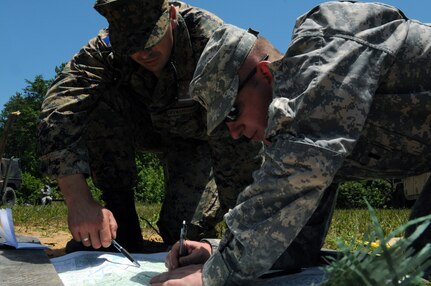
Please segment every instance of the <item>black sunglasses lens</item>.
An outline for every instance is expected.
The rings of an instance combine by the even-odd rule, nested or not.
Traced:
[[[228,114],[225,119],[225,122],[233,122],[233,121],[237,120],[239,113],[239,109],[234,105],[231,110]]]

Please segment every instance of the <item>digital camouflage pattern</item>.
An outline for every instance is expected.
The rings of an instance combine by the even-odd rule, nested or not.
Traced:
[[[206,111],[189,97],[188,89],[197,61],[209,37],[223,23],[218,17],[206,11],[178,2],[173,2],[179,9],[177,26],[174,32],[174,53],[159,79],[126,56],[113,51],[106,39],[109,35],[108,30],[103,30],[74,56],[55,80],[49,90],[43,103],[40,119],[39,136],[43,172],[53,178],[75,174],[91,175],[95,183],[105,194],[127,192],[136,184],[135,151],[156,151],[165,165],[166,194],[158,225],[165,241],[171,243],[178,240],[182,220],[193,221],[193,225],[189,225],[189,239],[200,239],[202,233],[213,234],[215,222],[222,219],[222,214],[229,208],[234,206],[238,193],[252,181],[251,172],[260,166],[261,158],[257,156],[261,145],[242,140],[233,140],[223,125],[210,136],[206,134]]]
[[[170,24],[169,5],[168,0],[137,0],[133,1],[123,0],[97,0],[94,7],[98,12],[108,20],[109,26],[109,35],[112,46],[117,53],[128,55],[132,54],[138,51],[150,48],[160,42],[167,30]]]
[[[264,150],[264,162],[260,170],[254,173],[254,182],[239,195],[237,206],[225,215],[228,230],[221,241],[219,249],[203,267],[204,285],[241,285],[246,279],[256,277],[273,267],[298,236],[301,231],[313,226],[310,220],[320,204],[328,202],[322,198],[332,183],[348,178],[380,178],[412,175],[431,171],[431,80],[431,26],[407,18],[398,9],[382,4],[372,3],[329,2],[320,5],[297,19],[291,43],[283,59],[269,65],[274,77],[273,90],[273,100],[269,106],[268,123],[265,136],[273,143]],[[297,267],[302,266],[298,258]]]
[[[257,39],[255,35],[237,27],[232,25],[227,24],[216,30],[208,42],[196,68],[193,79],[190,85],[190,93],[193,99],[197,100],[207,111],[207,132],[209,134],[224,120],[231,109],[235,100],[239,82],[238,69],[243,63]]]

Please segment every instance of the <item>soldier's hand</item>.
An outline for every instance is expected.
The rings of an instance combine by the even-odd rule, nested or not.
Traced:
[[[82,243],[86,246],[91,246],[97,249],[101,247],[109,247],[112,240],[116,238],[117,224],[111,211],[103,207],[93,199],[84,175],[80,174],[65,176],[57,178],[58,184],[63,194],[68,210],[68,225],[72,235],[75,240]]]
[[[150,284],[154,286],[161,286],[165,285],[176,286],[199,286],[203,285],[202,278],[202,270],[203,264],[197,264],[199,265],[193,264],[195,265],[190,265],[183,267],[181,267],[171,271],[165,272],[154,277],[150,280]]]
[[[180,257],[179,254],[179,242],[176,242],[173,246],[171,250],[168,254],[165,260],[165,265],[169,270],[173,270],[179,267],[194,264],[203,264],[209,259],[212,250],[211,245],[205,242],[201,242],[186,240],[184,245],[185,245],[187,255]]]
[[[112,239],[116,238],[117,224],[113,215],[113,213],[96,202],[92,202],[85,202],[73,207],[69,207],[68,218],[68,222],[69,228],[73,237],[77,242],[81,241],[84,246],[91,246],[96,249],[100,248],[101,246],[106,247],[110,246]]]

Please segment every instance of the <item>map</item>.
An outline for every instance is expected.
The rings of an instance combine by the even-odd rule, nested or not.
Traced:
[[[67,255],[51,259],[51,261],[65,286],[88,285],[118,286],[129,285],[150,285],[149,282],[152,277],[167,270],[164,264],[164,259],[168,253],[144,254],[131,254],[141,265],[141,267],[134,266],[129,260],[119,253],[90,251],[73,252]],[[243,281],[244,285],[263,286],[299,286],[320,285],[324,280],[324,271],[319,267],[304,268],[300,273],[290,274],[280,271],[272,271],[267,273],[265,278]]]
[[[113,285],[150,285],[149,280],[154,276],[168,270],[163,263],[167,253],[145,254],[131,254],[140,264],[140,268],[134,265],[120,253],[91,251],[79,251],[59,257],[50,259],[65,286],[74,285],[102,285],[106,286]]]

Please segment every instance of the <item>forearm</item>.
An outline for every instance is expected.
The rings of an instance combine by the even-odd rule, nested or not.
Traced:
[[[58,177],[57,180],[58,185],[62,193],[67,206],[69,207],[74,206],[81,205],[82,202],[87,201],[94,201],[85,178],[82,174]]]

